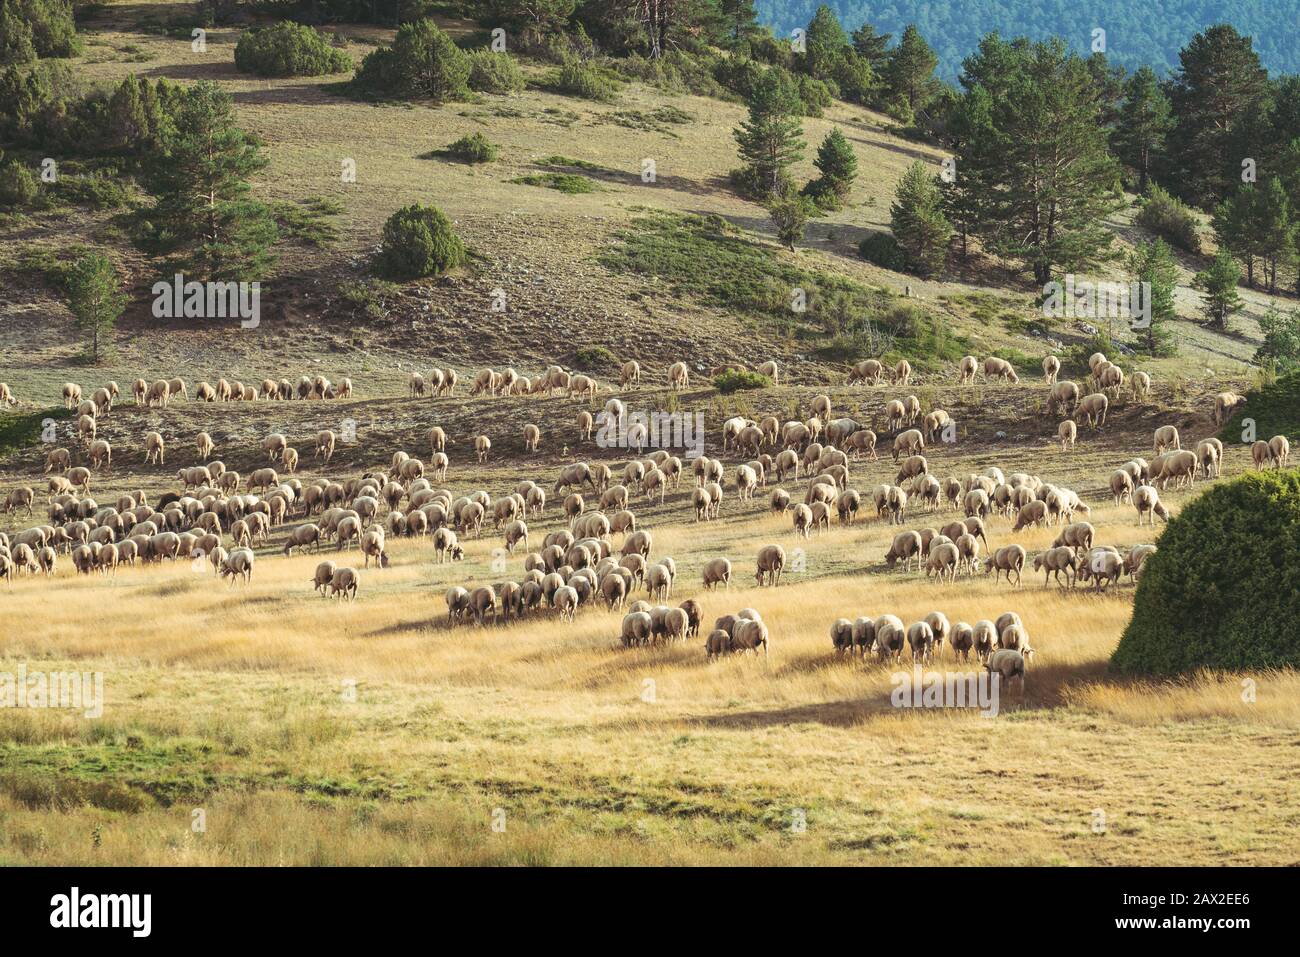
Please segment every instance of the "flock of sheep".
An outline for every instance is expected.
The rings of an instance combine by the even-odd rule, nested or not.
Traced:
[[[941,526],[897,532],[884,558],[887,567],[916,568],[944,583],[982,572],[1019,584],[1029,555],[1018,543],[998,548],[985,558],[989,520],[1002,516],[1012,528],[1060,525],[1058,539],[1032,560],[1032,569],[1068,586],[1091,579],[1099,590],[1125,574],[1137,579],[1154,544],[1121,550],[1096,543],[1088,507],[1075,492],[1022,471],[1006,475],[998,468],[942,479],[932,474],[924,451],[955,424],[942,408],[925,412],[914,394],[884,402],[883,418],[897,475],[863,495],[849,483],[860,459],[877,460],[878,434],[865,423],[835,413],[830,396],[814,396],[804,420],[728,418],[722,425],[722,450],[749,459],[732,467],[705,455],[687,463],[664,448],[646,453],[645,436],[628,436],[635,455],[618,474],[606,463],[564,465],[551,488],[568,523],[533,545],[527,522],[545,514],[549,490],[530,479],[496,500],[482,488],[458,497],[445,488],[451,440],[439,426],[427,431],[428,463],[397,450],[386,468],[343,480],[298,480],[298,453],[283,434],[268,435],[260,446],[267,463],[244,477],[213,458],[216,446],[205,431],[194,439],[199,462],[176,472],[178,487],[151,504],[140,490],[101,505],[90,496],[93,471],[112,467],[112,447],[96,433],[119,393],[112,382],[83,399],[81,387],[69,382],[63,389],[86,465],[75,466],[73,450],[58,447],[45,454],[48,522],[0,538],[0,577],[55,571],[59,553],[67,554],[78,573],[113,573],[120,565],[183,559],[207,564],[232,583],[252,581],[256,547],[268,544],[272,530],[293,520],[281,551],[358,548],[365,567],[387,568],[389,537],[428,537],[438,563],[464,558],[461,536],[479,537],[488,522],[502,535],[505,554],[526,551],[520,579],[446,590],[447,622],[483,625],[525,618],[546,608],[569,622],[586,603],[624,611],[619,638],[626,647],[699,636],[701,609],[693,599],[668,606],[678,569],[671,555],[651,561],[653,539],[631,508],[637,499],[661,503],[686,475],[694,479],[689,498],[696,522],[718,520],[728,481],[740,501],[774,481],[809,479],[801,503],[781,486],[768,495],[771,511],[790,514],[794,532],[805,538],[836,520],[852,526],[870,501],[879,520],[901,526],[910,512],[956,509],[964,516]],[[969,626],[936,612],[906,627],[894,616],[837,620],[831,630],[835,650],[897,660],[906,640],[917,660],[928,660],[947,640],[959,658],[986,662],[1005,650],[996,670],[1023,674],[1029,639],[1015,614]],[[1224,448],[1215,438],[1183,451],[1175,426],[1156,429],[1151,462],[1136,457],[1111,473],[1113,501],[1133,503],[1140,521],[1169,516],[1158,491],[1220,474]],[[1066,413],[1058,432],[1065,447],[1075,443],[1078,420],[1103,429],[1110,400],[1128,383],[1135,398],[1149,394],[1151,382],[1141,371],[1129,377],[1099,353],[1090,360],[1092,392],[1058,377],[1061,362],[1050,355],[1043,362],[1048,414]],[[601,389],[593,378],[553,366],[534,378],[485,368],[472,379],[470,395],[564,395],[590,403]],[[346,398],[352,395],[352,381],[302,376],[298,381],[265,379],[260,388],[222,379],[194,389],[197,401]],[[754,608],[717,619],[704,644],[709,656],[769,648],[768,627]],[[320,594],[356,600],[361,571],[322,560],[310,582]],[[908,385],[914,373],[910,364],[867,360],[852,367],[849,383]],[[184,380],[138,381],[131,388],[137,405],[163,407],[188,393]],[[958,364],[958,382],[1020,379],[1006,360],[965,358]],[[451,395],[460,379],[454,370],[437,368],[409,377],[409,395]],[[754,575],[758,585],[778,585],[788,562],[784,547],[770,543],[757,552]],[[1290,444],[1282,435],[1251,449],[1257,467],[1286,465]],[[732,584],[732,561],[721,555],[704,562],[701,583],[706,590]],[[7,492],[3,508],[33,514],[36,491],[25,486]],[[328,466],[338,437],[327,429],[316,435],[314,457]],[[157,431],[144,439],[145,461],[163,465],[167,445]],[[1222,423],[1245,401],[1230,392],[1215,397],[1215,420]],[[666,371],[671,389],[688,387],[690,369],[680,361]],[[642,368],[633,360],[620,368],[620,387],[639,386]],[[621,423],[627,408],[611,397],[600,414]],[[542,432],[531,422],[524,427],[525,449],[536,452]],[[491,439],[481,434],[472,440],[476,460],[486,461]],[[578,412],[579,438],[590,439],[594,416]],[[779,382],[777,364],[768,361],[755,370]],[[0,383],[0,402],[17,402],[8,386]],[[639,587],[649,600],[632,600]]]

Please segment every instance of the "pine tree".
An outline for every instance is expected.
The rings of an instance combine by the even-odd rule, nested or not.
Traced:
[[[851,50],[849,38],[836,15],[826,4],[820,4],[807,28],[805,36],[806,48],[802,63],[805,72],[819,80],[834,77],[845,53]]]
[[[1228,250],[1220,250],[1209,268],[1196,274],[1194,281],[1195,286],[1203,291],[1205,302],[1205,311],[1209,324],[1219,330],[1226,330],[1228,318],[1241,308],[1242,302],[1236,290],[1241,277],[1240,271]]]
[[[71,268],[68,279],[69,307],[75,317],[76,325],[90,339],[90,350],[93,361],[98,362],[100,358],[102,337],[110,333],[126,306],[128,298],[121,290],[121,282],[111,261],[103,254],[90,254],[79,259]]]
[[[890,55],[888,64],[885,70],[885,79],[890,98],[905,104],[910,115],[915,116],[921,113],[936,93],[938,83],[933,74],[938,62],[938,57],[926,42],[915,25],[907,25],[898,46]]]
[[[855,52],[867,61],[874,73],[881,74],[885,68],[888,60],[888,44],[893,35],[877,33],[874,26],[865,21],[858,29],[854,31],[851,38]]]
[[[1220,249],[1229,251],[1246,265],[1247,285],[1253,288],[1255,284],[1255,262],[1262,254],[1259,201],[1259,195],[1254,184],[1243,184],[1229,197],[1217,205],[1212,218],[1212,226]]]
[[[1176,123],[1169,137],[1170,169],[1169,183],[1189,201],[1209,208],[1226,197],[1239,177],[1241,158],[1257,155],[1252,142],[1244,141],[1241,120],[1267,113],[1269,87],[1266,74],[1248,36],[1241,36],[1233,26],[1219,24],[1195,36],[1180,53],[1181,69],[1172,83],[1170,98]]]
[[[992,80],[1006,91],[1000,96],[990,89],[992,108],[988,125],[975,127],[957,159],[958,176],[973,176],[980,211],[984,219],[985,245],[997,254],[1023,261],[1039,286],[1047,284],[1056,269],[1085,270],[1111,258],[1113,237],[1103,222],[1118,205],[1111,191],[1117,181],[1117,167],[1099,130],[1100,99],[1095,81],[1084,59],[1068,52],[1060,39],[1041,43],[997,49],[1010,72]]]
[[[978,84],[963,96],[954,110],[949,126],[949,132],[961,161],[954,160],[951,177],[941,179],[940,185],[944,214],[958,235],[962,262],[969,259],[969,240],[980,233],[984,223],[989,189],[981,176],[990,168],[986,157],[975,158],[975,151],[987,147],[992,139],[991,126],[992,102],[987,90]]]
[[[1155,73],[1148,66],[1143,66],[1132,75],[1125,87],[1123,104],[1120,110],[1117,128],[1112,139],[1117,154],[1122,161],[1139,173],[1138,192],[1145,193],[1152,170],[1153,159],[1164,149],[1165,140],[1174,123],[1169,101],[1161,89]]]
[[[1139,340],[1151,356],[1173,355],[1172,337],[1165,325],[1176,317],[1174,294],[1178,275],[1177,266],[1169,247],[1162,239],[1158,238],[1151,243],[1139,245],[1130,257],[1129,267],[1134,280],[1148,285],[1147,304],[1150,310],[1149,324],[1138,330]]]
[[[837,126],[825,138],[818,148],[814,165],[821,175],[806,186],[803,192],[824,209],[833,209],[838,207],[848,195],[857,173],[857,161],[851,145]]]
[[[907,254],[913,271],[922,276],[932,275],[942,269],[953,230],[943,215],[941,195],[934,179],[923,162],[917,161],[905,173],[897,188],[895,201],[891,207],[891,228],[897,241]]]
[[[788,181],[788,168],[803,158],[802,124],[800,117],[803,107],[797,84],[787,72],[771,69],[764,73],[756,83],[749,100],[749,118],[733,131],[742,158],[747,162],[746,175],[763,195],[769,196],[781,193]]]
[[[1265,266],[1268,293],[1273,294],[1277,289],[1277,272],[1280,264],[1290,265],[1292,259],[1296,225],[1292,219],[1293,212],[1285,189],[1280,178],[1274,176],[1263,182],[1256,208],[1256,228]]]
[[[259,140],[235,126],[231,97],[215,84],[204,80],[188,90],[164,149],[149,174],[149,187],[157,199],[154,217],[157,225],[171,235],[189,270],[200,280],[233,279],[244,281],[256,279],[270,263],[269,248],[277,238],[277,226],[267,206],[251,199],[247,178],[268,165]]]
[[[721,0],[721,11],[724,22],[733,42],[738,42],[759,32],[758,19],[753,0]]]

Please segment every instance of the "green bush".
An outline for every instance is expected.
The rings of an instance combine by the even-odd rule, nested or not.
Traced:
[[[714,378],[713,383],[715,388],[724,394],[742,390],[753,390],[767,388],[773,384],[767,376],[752,371],[726,370]]]
[[[432,99],[439,102],[464,99],[469,95],[470,58],[440,29],[428,19],[405,23],[399,28],[392,47],[377,49],[366,56],[354,80],[355,88],[369,95]]]
[[[618,364],[618,360],[610,350],[603,346],[593,346],[589,347],[580,347],[575,350],[573,360],[574,365],[589,370],[600,370],[610,368]]]
[[[234,55],[235,65],[239,71],[267,77],[292,77],[315,76],[344,72],[352,68],[352,59],[346,52],[331,45],[325,36],[312,27],[288,21],[282,21],[271,26],[245,31],[238,40]]]
[[[859,245],[859,253],[862,258],[880,267],[897,272],[907,272],[908,260],[906,253],[890,233],[874,232],[863,239]]]
[[[544,187],[556,190],[568,194],[577,194],[590,193],[596,190],[595,184],[587,177],[578,174],[551,172],[540,174],[532,174],[511,180],[511,183]]]
[[[378,265],[384,273],[394,278],[407,279],[439,274],[460,264],[465,258],[465,249],[447,216],[436,207],[413,204],[394,213],[385,224]]]
[[[1152,184],[1147,196],[1142,202],[1135,221],[1177,247],[1193,254],[1201,253],[1201,244],[1196,219],[1190,208],[1157,185]]]
[[[617,97],[617,88],[614,82],[599,72],[593,67],[577,59],[568,59],[563,63],[550,81],[549,86],[553,91],[567,95],[600,102],[613,102]]]
[[[466,163],[485,163],[494,161],[497,157],[499,152],[499,147],[491,142],[480,132],[475,132],[459,139],[449,145],[446,149],[447,154]]]
[[[1214,487],[1186,505],[1159,536],[1159,551],[1146,560],[1136,593],[1132,618],[1111,660],[1112,667],[1124,673],[1179,674],[1202,668],[1253,669],[1300,666],[1300,473],[1290,470],[1283,472],[1251,473]]]
[[[82,43],[76,32],[72,0],[0,0],[0,64],[26,63],[42,57],[74,57],[82,52]]]
[[[0,167],[0,207],[14,209],[28,206],[36,199],[38,187],[35,179],[27,168],[15,161],[9,161]]]
[[[494,52],[489,49],[480,49],[469,52],[470,71],[467,85],[474,91],[497,94],[521,93],[525,86],[525,80],[519,65],[510,54],[503,52]]]

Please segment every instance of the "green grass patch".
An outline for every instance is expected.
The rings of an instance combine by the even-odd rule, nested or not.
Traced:
[[[290,238],[309,245],[322,248],[333,246],[339,239],[339,229],[332,219],[344,211],[343,203],[337,199],[316,196],[293,202],[280,202],[273,205],[273,213],[280,228],[282,238]]]
[[[4,457],[12,453],[29,450],[40,443],[43,430],[43,424],[47,419],[63,420],[71,417],[72,411],[60,406],[28,413],[15,413],[0,411],[0,457]]]
[[[1246,419],[1253,421],[1255,437],[1267,440],[1280,433],[1294,440],[1300,435],[1300,370],[1281,375],[1274,381],[1249,390],[1246,394],[1247,402],[1225,423],[1218,436],[1225,443],[1239,443],[1243,441]]]
[[[713,384],[720,392],[726,394],[742,390],[754,390],[768,388],[773,384],[768,377],[752,371],[727,370],[714,378]]]
[[[599,189],[592,180],[582,175],[556,172],[532,174],[510,180],[511,183],[549,188],[568,194],[579,194],[595,192]]]
[[[849,361],[870,356],[907,355],[922,368],[938,367],[961,357],[968,345],[965,339],[952,333],[947,324],[917,304],[895,297],[891,292],[827,272],[798,267],[772,247],[752,239],[720,217],[654,214],[640,217],[618,234],[622,242],[602,255],[601,262],[613,271],[637,274],[665,283],[672,292],[760,321],[779,332],[810,340],[815,350],[833,343],[836,361]]]

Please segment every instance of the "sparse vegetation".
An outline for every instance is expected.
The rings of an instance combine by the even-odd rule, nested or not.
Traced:
[[[531,174],[513,179],[509,182],[518,184],[543,187],[569,194],[577,194],[590,193],[597,190],[596,184],[590,178],[578,174],[554,172]]]

